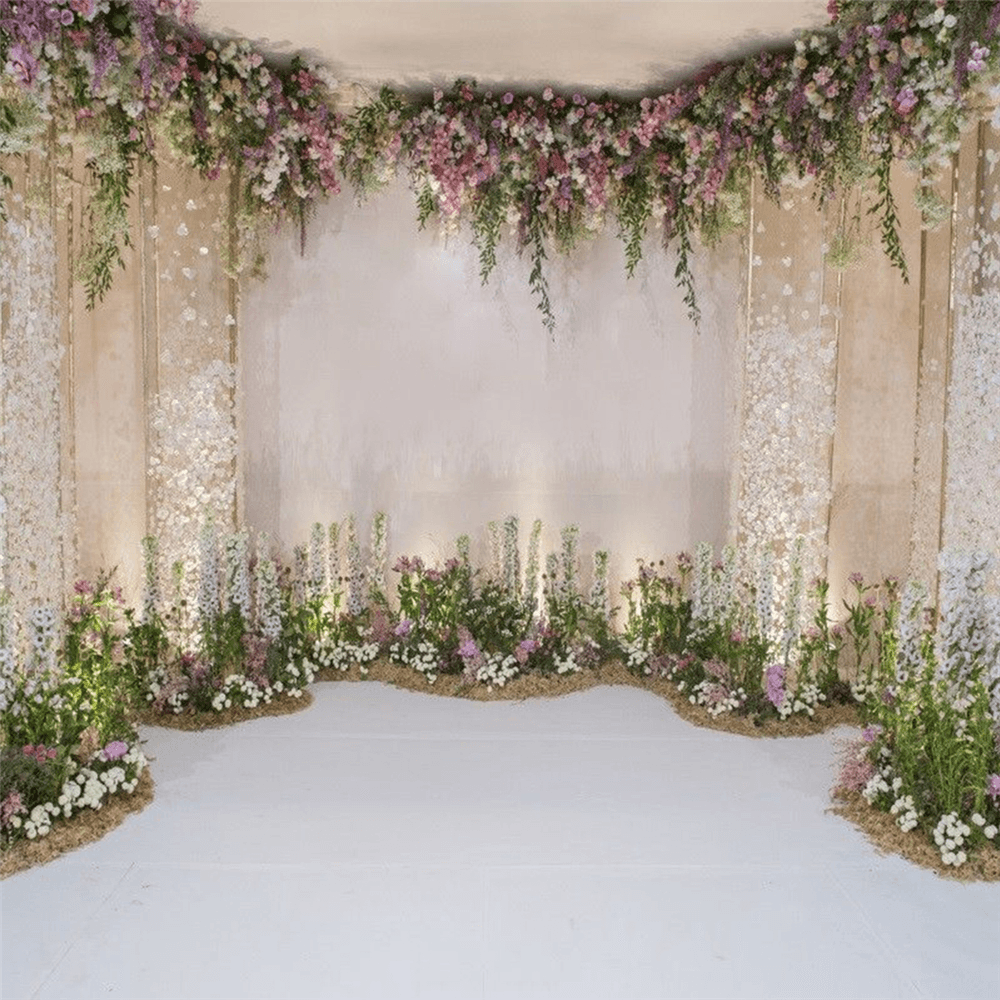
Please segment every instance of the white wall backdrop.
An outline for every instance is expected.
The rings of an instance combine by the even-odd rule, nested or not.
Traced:
[[[529,263],[505,251],[488,286],[480,286],[477,256],[463,233],[450,237],[416,229],[412,197],[401,182],[360,208],[345,197],[323,207],[309,226],[305,257],[290,234],[274,240],[269,280],[245,287],[241,310],[242,426],[246,521],[279,539],[285,551],[307,538],[310,522],[337,520],[354,510],[363,530],[374,510],[385,509],[391,517],[390,552],[445,556],[457,534],[468,531],[485,555],[485,523],[511,512],[546,522],[543,546],[554,548],[563,523],[580,524],[583,556],[601,546],[612,550],[612,575],[631,575],[635,558],[673,553],[701,539],[724,542],[728,509],[730,433],[734,427],[730,372],[740,324],[741,256],[736,239],[698,262],[703,331],[695,336],[673,279],[674,260],[653,246],[631,282],[624,277],[619,241],[607,233],[569,260],[552,259],[548,271],[557,327],[554,340],[545,332],[527,287]]]

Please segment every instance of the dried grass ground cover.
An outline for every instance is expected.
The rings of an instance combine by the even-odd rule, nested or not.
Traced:
[[[943,865],[939,851],[932,842],[916,831],[903,832],[893,816],[869,805],[859,792],[834,791],[834,803],[828,811],[842,816],[863,832],[880,854],[896,854],[921,867],[929,869],[942,877],[965,882],[986,881],[991,882],[1000,881],[1000,849],[988,844],[981,847],[958,867]]]
[[[154,798],[154,782],[147,767],[142,773],[133,792],[129,794],[116,794],[105,802],[99,810],[86,809],[55,825],[47,835],[33,840],[21,840],[4,852],[0,865],[0,879],[49,862],[62,855],[98,840],[121,824],[130,814],[141,812]]]
[[[253,709],[236,706],[217,712],[203,712],[187,710],[178,714],[145,711],[138,716],[138,722],[142,725],[188,731],[199,731],[230,726],[262,717],[292,714],[305,709],[311,705],[313,700],[309,691],[303,691],[302,695],[294,698],[286,696],[277,698],[268,703],[262,703]]]
[[[352,681],[377,680],[397,687],[440,696],[465,698],[478,701],[511,700],[518,701],[536,697],[556,697],[602,685],[629,686],[651,691],[667,700],[681,718],[697,726],[758,738],[803,737],[817,734],[839,725],[859,725],[859,716],[854,706],[842,705],[818,708],[814,718],[795,716],[784,721],[770,720],[760,724],[749,718],[728,713],[713,718],[703,706],[693,704],[668,680],[636,677],[619,661],[608,661],[597,669],[558,676],[522,673],[502,687],[491,687],[466,681],[459,675],[438,675],[434,684],[429,684],[423,676],[411,668],[380,659],[368,666],[366,674],[353,670],[345,672],[330,669],[317,672],[316,681]]]

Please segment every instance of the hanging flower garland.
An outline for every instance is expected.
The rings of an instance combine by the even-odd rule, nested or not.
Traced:
[[[773,198],[787,179],[814,178],[819,199],[853,188],[879,222],[884,250],[906,276],[889,173],[893,159],[909,159],[925,178],[955,151],[974,87],[993,79],[999,66],[1000,2],[830,0],[831,26],[803,34],[791,48],[714,66],[669,92],[632,101],[496,89],[482,92],[465,80],[427,97],[405,97],[390,89],[348,115],[333,111],[334,83],[325,71],[296,59],[280,68],[245,41],[207,41],[191,26],[194,0],[0,0],[0,153],[23,153],[37,143],[54,117],[70,142],[84,139],[92,178],[89,241],[77,268],[91,304],[107,290],[129,239],[127,206],[135,164],[163,139],[206,177],[228,166],[238,171],[240,248],[233,269],[257,273],[265,257],[259,234],[290,217],[303,223],[318,197],[338,193],[345,177],[360,195],[376,190],[403,168],[415,192],[420,225],[436,216],[447,229],[469,224],[485,281],[495,266],[497,244],[508,232],[531,257],[530,283],[548,329],[554,326],[544,269],[548,248],[566,252],[614,219],[624,244],[626,272],[634,272],[651,226],[677,255],[676,275],[693,321],[699,320],[690,262],[695,234],[709,243],[744,223],[749,179],[755,173]]]

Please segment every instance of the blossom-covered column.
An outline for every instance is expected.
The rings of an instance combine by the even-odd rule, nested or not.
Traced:
[[[943,549],[965,551],[988,549],[1000,556],[1000,415],[1000,130],[983,120],[971,140],[975,143],[974,169],[960,171],[957,220],[967,237],[960,242],[955,275],[955,319],[945,420],[945,479],[943,529]]]
[[[146,175],[144,187],[144,252],[147,270],[155,267],[155,313],[149,303],[148,363],[150,439],[149,529],[158,537],[166,565],[182,561],[189,584],[194,585],[200,527],[208,518],[224,529],[237,521],[237,472],[235,294],[222,262],[228,247],[229,186],[226,176],[216,181],[201,181],[194,172],[161,160],[156,171]]]
[[[830,297],[836,291],[828,285],[822,247],[832,206],[821,212],[806,192],[791,190],[777,206],[757,192],[752,219],[740,414],[735,471],[735,532],[746,570],[752,573],[765,552],[774,546],[777,595],[785,592],[795,539],[802,535],[805,579],[821,574],[825,567],[830,488],[830,450],[834,424],[836,340]]]
[[[16,193],[7,199],[9,217],[0,224],[0,589],[9,590],[16,610],[22,613],[34,605],[61,607],[65,589],[63,540],[70,534],[69,513],[63,510],[60,432],[62,418],[61,383],[62,337],[57,300],[57,245],[51,173],[37,157],[30,157],[26,169],[19,171]]]

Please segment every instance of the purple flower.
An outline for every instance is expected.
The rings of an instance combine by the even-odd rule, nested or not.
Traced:
[[[774,707],[779,708],[785,700],[785,668],[780,664],[773,664],[768,666],[765,673],[766,691],[766,696]]]
[[[538,646],[537,640],[529,639],[525,639],[519,643],[515,651],[515,657],[522,666],[527,662],[529,656]]]
[[[402,619],[398,624],[393,631],[394,635],[400,637],[404,637],[408,636],[414,624],[408,619]]]
[[[898,113],[902,115],[908,114],[918,102],[918,98],[911,86],[905,86],[897,94],[894,100],[894,106]]]
[[[507,92],[503,95],[502,100],[503,104],[508,105],[513,104],[514,96],[512,92]]]
[[[20,44],[14,44],[9,50],[6,70],[26,86],[31,86],[37,74],[39,63],[29,51]]]
[[[116,740],[106,745],[102,752],[105,760],[116,760],[124,756],[128,751],[128,746],[124,741]]]
[[[1000,774],[993,774],[988,777],[987,783],[986,794],[995,800],[1000,798]]]
[[[865,743],[873,743],[877,737],[882,731],[881,725],[874,724],[863,728],[861,736]]]
[[[858,572],[854,572],[849,575],[848,580],[851,584],[859,588],[863,583],[864,578],[862,573]]]
[[[470,637],[462,641],[458,650],[460,657],[464,660],[473,660],[480,656],[480,651],[474,639]]]

